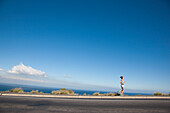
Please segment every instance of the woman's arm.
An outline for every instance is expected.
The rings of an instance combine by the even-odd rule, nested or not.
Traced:
[[[123,83],[124,86],[125,82],[125,80]]]
[[[120,84],[122,84],[123,79],[122,81],[121,79]]]

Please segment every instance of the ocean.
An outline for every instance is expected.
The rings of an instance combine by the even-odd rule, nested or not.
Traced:
[[[50,93],[52,92],[50,91],[59,90],[60,88],[43,87],[35,86],[25,85],[11,84],[0,83],[0,91],[5,91],[10,90],[14,88],[22,88],[25,92],[29,92],[33,90],[38,90],[39,92]],[[82,95],[85,93],[88,95],[91,95],[96,92],[100,92],[100,94],[109,93],[111,92],[102,91],[98,91],[92,90],[94,91],[90,90],[85,90],[71,89],[72,90],[77,94]],[[134,95],[151,95],[153,94],[139,93],[126,93],[126,92],[123,94],[131,96]],[[115,93],[117,92],[113,92],[111,93]]]

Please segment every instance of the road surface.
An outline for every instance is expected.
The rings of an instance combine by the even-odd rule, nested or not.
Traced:
[[[28,97],[22,97],[4,96],[0,96],[0,113],[56,113],[67,113],[65,112],[72,113],[170,113],[170,100],[123,100],[119,99],[115,100],[111,100],[91,99],[72,99],[52,98],[48,98]]]

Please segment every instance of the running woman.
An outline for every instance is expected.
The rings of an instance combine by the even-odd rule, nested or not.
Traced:
[[[119,77],[121,78],[120,85],[121,83],[121,87],[122,91],[121,89],[121,94],[123,97],[124,87],[125,82],[122,80],[124,79],[123,76]]]

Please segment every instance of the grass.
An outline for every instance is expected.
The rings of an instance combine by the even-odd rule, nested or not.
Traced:
[[[10,91],[8,89],[7,91],[3,91],[6,93],[10,93]]]
[[[75,92],[70,89],[68,89],[69,94],[75,94],[73,93]]]
[[[156,92],[152,95],[157,96],[170,96],[170,92],[169,94],[162,93],[160,92]]]
[[[66,88],[62,88],[59,90],[55,90],[50,93],[45,93],[41,91],[40,93],[38,90],[33,90],[30,92],[23,92],[25,91],[21,88],[15,88],[10,90],[4,91],[0,91],[0,92],[9,93],[20,93],[31,94],[29,93],[34,94],[46,94],[50,95],[48,94],[59,95],[78,95],[80,94],[75,94],[74,91],[73,91],[70,89],[67,90]],[[117,93],[110,93],[100,94],[100,92],[96,92],[91,95],[96,96],[118,96],[121,94]],[[157,96],[170,96],[170,92],[169,94],[165,94],[160,92],[156,92],[152,95]],[[137,94],[139,95],[135,95],[138,96],[145,96],[143,95]],[[88,94],[84,93],[83,96],[85,96]],[[90,94],[87,95],[90,96]]]
[[[61,88],[60,90],[56,90],[51,92],[51,94],[57,95],[61,95],[59,94],[64,95],[74,95],[74,91],[73,91],[70,89],[66,90],[65,88]]]
[[[52,91],[51,94],[56,94],[54,95],[60,94],[62,93],[58,90],[56,91]]]
[[[38,94],[46,94],[42,92],[41,92]]]
[[[155,91],[154,96],[161,96],[163,94],[160,92],[156,92]]]
[[[83,96],[86,96],[88,94],[84,93]]]
[[[17,93],[23,93],[25,92],[21,89],[23,88],[15,88],[10,90],[12,91],[10,92]]]
[[[103,96],[116,96],[116,94],[114,93],[107,93],[103,94]]]
[[[59,94],[68,95],[69,93],[66,89],[65,91],[61,90],[60,91],[61,93]]]
[[[116,94],[114,93],[109,93],[101,94],[98,92],[96,92],[91,95],[96,96],[116,96]]]
[[[162,94],[162,96],[170,96],[167,94]]]
[[[37,91],[39,90],[33,90],[29,93],[36,94],[40,93]]]
[[[102,95],[98,92],[96,92],[91,95],[96,96]]]
[[[66,88],[62,88],[59,90],[66,90]]]
[[[109,93],[108,96],[116,96],[116,94],[114,93]]]

